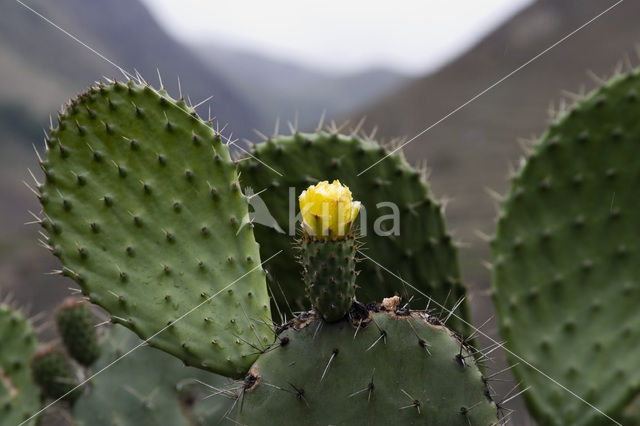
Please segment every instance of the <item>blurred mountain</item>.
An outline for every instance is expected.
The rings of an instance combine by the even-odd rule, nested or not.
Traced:
[[[165,84],[171,93],[177,97],[177,77],[181,79],[183,93],[189,94],[194,104],[211,95],[215,96],[216,104],[224,106],[214,112],[221,122],[253,124],[258,115],[255,109],[234,90],[220,74],[213,71],[188,49],[168,36],[139,1],[131,0],[94,1],[78,0],[59,0],[54,2],[43,0],[33,0],[25,3],[63,28],[129,72],[136,69],[148,80],[157,85],[157,68],[161,73]],[[45,125],[44,118],[57,109],[72,94],[80,91],[102,76],[124,78],[116,68],[16,2],[7,1],[0,16],[0,50],[2,83],[0,87],[0,97],[4,104],[20,105]],[[246,129],[234,129],[236,133],[245,134]]]
[[[324,110],[332,117],[340,116],[358,109],[390,93],[409,80],[408,76],[386,69],[374,69],[347,75],[322,72],[307,67],[286,62],[255,53],[228,48],[212,43],[206,43],[194,47],[194,51],[217,72],[225,77],[233,86],[236,91],[251,101],[253,106],[263,112],[263,122],[259,129],[270,130],[277,116],[290,121],[298,112],[300,128],[313,128]]]
[[[587,69],[601,76],[610,75],[616,63],[622,62],[640,40],[640,29],[637,19],[640,14],[640,2],[624,2],[613,9],[406,146],[404,150],[409,159],[426,159],[431,169],[431,182],[436,194],[451,199],[446,211],[449,224],[457,238],[471,246],[461,251],[463,269],[469,283],[482,282],[485,288],[489,278],[480,261],[490,258],[487,244],[477,237],[477,230],[489,234],[493,233],[496,204],[487,194],[486,187],[501,193],[506,192],[509,166],[514,164],[523,153],[518,139],[540,135],[549,122],[548,111],[550,102],[562,98],[564,89],[577,93],[583,87],[594,87],[595,83],[586,74]],[[591,0],[539,0],[517,14],[457,59],[432,74],[416,80],[354,116],[367,115],[369,123],[378,125],[381,136],[402,136],[413,137],[609,7],[615,1]],[[376,173],[374,168],[366,173]]]

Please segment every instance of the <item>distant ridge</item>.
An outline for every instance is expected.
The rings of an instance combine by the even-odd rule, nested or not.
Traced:
[[[248,135],[251,124],[257,122],[258,113],[220,74],[215,72],[189,49],[168,36],[142,4],[137,0],[90,1],[86,0],[33,0],[25,3],[132,73],[135,68],[149,81],[158,86],[157,69],[161,72],[165,84],[172,95],[178,96],[177,78],[180,77],[183,93],[189,95],[194,104],[213,94],[214,114],[221,123],[230,123],[230,127],[239,137]],[[30,111],[36,120],[41,120],[43,126],[48,120],[48,115],[53,112],[72,95],[82,90],[101,76],[124,78],[118,70],[16,2],[7,0],[0,15],[0,54],[2,58],[2,83],[0,87],[0,98],[3,104],[18,104]],[[239,127],[246,123],[246,128]]]
[[[552,101],[558,101],[566,90],[577,92],[581,86],[594,87],[594,82],[586,76],[588,69],[600,75],[610,74],[615,64],[623,61],[625,54],[633,54],[635,43],[640,41],[639,2],[624,2],[513,76],[405,147],[408,158],[416,160],[426,158],[431,170],[431,182],[437,195],[453,199],[447,209],[447,217],[458,238],[471,245],[472,249],[462,251],[464,269],[469,280],[487,283],[488,275],[481,266],[480,258],[488,259],[487,245],[477,237],[478,231],[491,234],[496,213],[495,203],[487,193],[487,187],[502,193],[506,190],[509,164],[514,164],[523,153],[518,139],[538,136],[548,124],[548,107]],[[487,36],[463,55],[435,73],[416,80],[354,116],[367,115],[369,123],[376,123],[382,136],[405,136],[412,137],[616,2],[597,0],[538,0]]]

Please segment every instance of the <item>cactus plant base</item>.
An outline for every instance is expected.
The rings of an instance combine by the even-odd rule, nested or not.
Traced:
[[[316,312],[325,320],[331,322],[342,319],[348,311],[352,304],[356,287],[355,282],[357,274],[355,269],[357,244],[354,236],[352,235],[343,240],[333,241],[317,241],[306,235],[301,239],[301,260],[303,264],[303,277],[306,287],[307,295]]]
[[[398,306],[399,298],[394,297],[381,304],[367,305],[355,303],[347,318],[334,323],[327,323],[312,312],[303,314],[282,328],[274,347],[259,358],[245,378],[243,394],[238,404],[236,421],[248,425],[297,425],[303,422],[310,425],[353,424],[494,425],[498,423],[497,408],[469,349],[456,335],[427,313],[409,311]]]

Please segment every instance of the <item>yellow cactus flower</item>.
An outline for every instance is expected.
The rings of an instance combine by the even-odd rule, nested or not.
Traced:
[[[303,228],[307,234],[316,238],[334,240],[343,239],[351,233],[353,224],[360,210],[361,205],[360,201],[353,201],[350,189],[346,186],[341,184],[337,179],[330,184],[326,181],[322,181],[315,185],[310,186],[298,196],[303,222]]]

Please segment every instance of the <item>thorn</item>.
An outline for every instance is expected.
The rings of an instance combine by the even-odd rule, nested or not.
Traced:
[[[494,377],[499,375],[510,370],[520,364],[520,362],[518,362],[495,373],[493,373],[489,376],[485,377],[485,380],[490,380]]]
[[[158,67],[156,68],[159,81],[159,84],[161,89],[165,89],[165,88],[163,84],[162,78]]]
[[[403,389],[401,389],[401,393],[402,391],[412,402],[411,404],[400,408],[400,410],[409,408],[413,407],[417,408],[418,414],[422,414],[421,413],[420,407],[421,405],[420,401],[414,398],[407,392]]]
[[[206,98],[205,99],[194,106],[193,105],[193,109],[197,109],[200,106],[207,102],[213,98],[213,96],[210,96]],[[211,121],[212,120],[211,115],[211,110],[209,105],[209,121]]]
[[[386,332],[383,330],[381,330],[380,335],[365,351],[366,352],[373,348],[381,339],[385,339],[385,344],[386,342]]]
[[[269,138],[257,129],[253,129],[253,132],[262,139],[263,142],[269,140]]]
[[[320,380],[322,382],[330,366],[330,365],[339,352],[338,348],[334,349],[330,358],[325,368]]]
[[[462,296],[449,312],[447,316],[442,322],[443,324],[447,324],[446,323],[453,314],[463,302],[464,301],[466,297],[464,296]]]
[[[500,402],[499,405],[504,405],[506,404],[515,398],[521,395],[525,392],[529,390],[531,387],[532,386],[528,386],[528,387],[524,389],[516,394],[512,396],[507,399]]]
[[[357,136],[365,122],[367,118],[366,116],[363,116],[354,128],[351,133],[351,137],[353,137]]]

